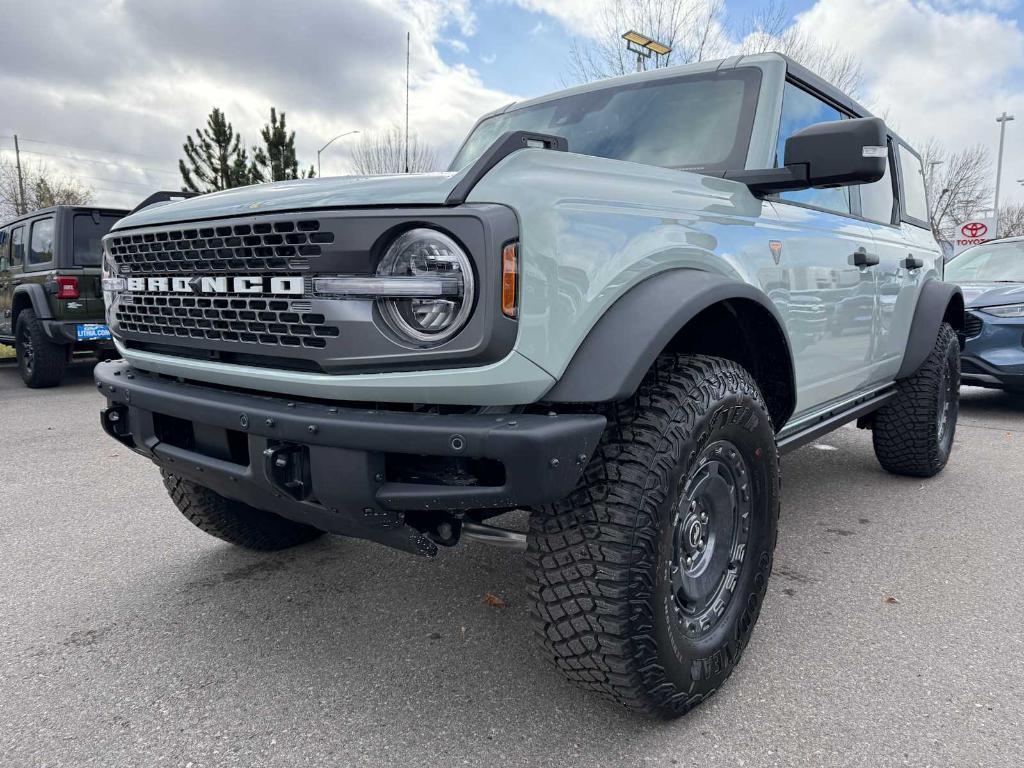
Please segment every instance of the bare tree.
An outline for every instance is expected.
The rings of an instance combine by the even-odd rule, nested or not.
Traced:
[[[733,53],[753,54],[775,51],[788,55],[847,93],[856,96],[862,82],[862,73],[858,58],[834,44],[822,44],[790,24],[790,15],[783,3],[773,0],[759,4],[756,11],[734,24],[726,18],[724,0],[605,0],[595,8],[598,32],[593,40],[574,40],[570,47],[567,81],[582,82],[635,72],[637,57],[626,49],[622,34],[632,29],[668,45],[673,50],[652,63],[656,66],[669,66],[700,61]]]
[[[991,163],[988,150],[979,144],[951,153],[934,137],[919,145],[928,193],[930,221],[934,236],[940,240],[951,240],[954,234],[956,225],[977,215],[988,205],[992,192],[989,182],[991,175]]]
[[[669,66],[703,60],[722,50],[725,39],[720,21],[724,14],[724,0],[603,0],[595,9],[599,32],[592,41],[572,41],[567,79],[573,82],[583,82],[630,73],[637,69],[637,56],[626,49],[622,34],[630,30],[635,30],[671,47],[671,52],[652,61],[652,66]]]
[[[784,3],[772,0],[760,4],[757,10],[743,20],[736,31],[740,36],[739,52],[743,54],[755,54],[773,51],[784,54],[795,60],[838,88],[856,98],[864,80],[859,58],[834,43],[828,44],[819,43],[805,32],[789,23],[790,15]]]
[[[398,174],[406,171],[406,158],[404,133],[401,127],[396,125],[386,130],[363,134],[353,151],[352,164],[354,171],[360,175]],[[427,143],[421,143],[415,134],[410,134],[408,152],[408,171],[415,173],[429,172],[438,168],[437,151]]]
[[[63,175],[53,171],[43,163],[22,166],[22,172],[25,200],[21,200],[18,176],[15,164],[5,159],[0,158],[0,219],[8,218],[42,208],[58,205],[87,205],[93,200],[93,190],[73,176]]]
[[[999,237],[1013,237],[1024,236],[1024,203],[1010,203],[1000,207],[999,220]]]

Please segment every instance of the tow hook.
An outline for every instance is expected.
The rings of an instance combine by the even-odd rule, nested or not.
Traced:
[[[109,407],[101,411],[100,418],[102,427],[108,435],[129,447],[134,445],[129,422],[129,412],[127,406],[119,405]]]
[[[266,475],[278,490],[297,500],[305,500],[312,492],[308,449],[301,445],[283,443],[269,446],[263,452]]]

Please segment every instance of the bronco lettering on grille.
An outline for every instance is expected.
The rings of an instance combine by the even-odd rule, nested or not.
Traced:
[[[132,292],[210,294],[249,294],[300,295],[304,293],[303,277],[237,276],[209,276],[179,277],[127,277],[127,290]]]

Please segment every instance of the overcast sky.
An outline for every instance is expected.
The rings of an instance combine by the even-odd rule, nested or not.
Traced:
[[[414,130],[447,160],[478,115],[508,102],[558,89],[564,81],[567,43],[594,33],[592,0],[293,0],[273,3],[254,0],[73,0],[0,0],[4,31],[0,54],[0,147],[8,157],[14,132],[23,138],[24,159],[75,172],[95,189],[97,203],[131,206],[155,188],[180,188],[177,163],[185,136],[204,121],[212,105],[221,107],[249,144],[254,143],[272,105],[287,112],[289,128],[296,129],[300,163],[313,164],[319,146],[341,131],[381,129],[404,118],[405,34],[412,32],[411,122]],[[792,22],[825,42],[836,41],[861,57],[866,77],[864,102],[885,115],[901,134],[918,143],[933,134],[953,149],[979,141],[995,150],[998,134],[995,118],[1003,109],[1018,116],[1008,127],[1003,199],[1024,197],[1024,88],[1024,11],[1017,0],[796,0],[788,4]],[[323,153],[323,175],[346,173],[350,137]],[[729,16],[744,15],[759,0],[726,0]]]

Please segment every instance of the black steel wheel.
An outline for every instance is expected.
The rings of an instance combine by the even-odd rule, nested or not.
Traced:
[[[728,440],[719,440],[704,448],[683,480],[673,519],[672,551],[667,578],[671,584],[677,616],[689,636],[698,637],[707,633],[717,624],[735,593],[738,572],[743,564],[750,532],[751,499],[749,469],[740,449]]]

